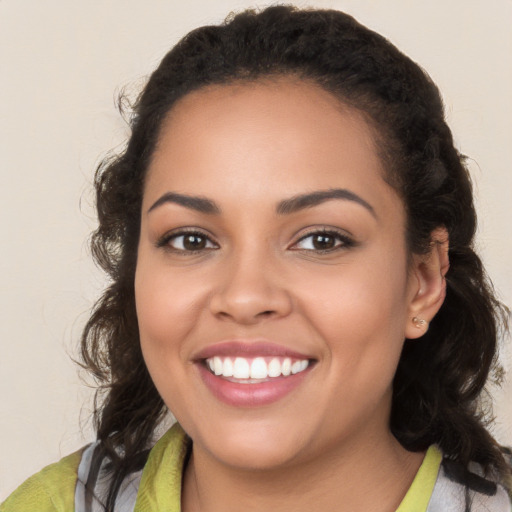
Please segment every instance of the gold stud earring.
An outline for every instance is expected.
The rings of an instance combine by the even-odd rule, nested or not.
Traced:
[[[426,320],[420,318],[415,316],[415,317],[412,318],[412,321],[415,327],[419,329],[424,329],[428,324]]]

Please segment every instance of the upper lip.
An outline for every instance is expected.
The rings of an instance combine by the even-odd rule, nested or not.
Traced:
[[[312,359],[312,357],[278,344],[266,341],[251,341],[234,340],[230,341],[225,341],[213,344],[206,347],[195,354],[193,358],[196,361],[208,359],[215,356],[250,357],[266,356],[287,357],[301,360]]]

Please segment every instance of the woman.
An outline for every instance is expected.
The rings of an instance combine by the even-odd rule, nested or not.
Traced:
[[[297,10],[283,6],[238,14],[219,27],[204,27],[190,33],[166,56],[149,81],[136,106],[129,143],[123,154],[99,168],[96,181],[99,227],[93,238],[93,254],[112,279],[85,329],[82,342],[83,363],[96,377],[106,393],[96,412],[98,442],[29,479],[2,505],[2,510],[156,510],[210,511],[223,510],[357,510],[399,511],[478,510],[509,511],[510,470],[504,453],[483,426],[477,402],[495,358],[497,332],[504,316],[472,248],[475,224],[471,187],[463,159],[455,150],[437,89],[420,68],[381,37],[340,12]],[[169,410],[179,422],[153,446],[155,430]]]

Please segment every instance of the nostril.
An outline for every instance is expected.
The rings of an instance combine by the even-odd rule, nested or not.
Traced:
[[[241,286],[240,282],[231,282],[229,286],[226,286],[214,292],[209,302],[209,309],[218,319],[227,320],[231,320],[240,323],[252,323],[288,315],[292,309],[292,303],[288,293],[281,289],[275,289],[266,283],[259,285],[252,281]]]

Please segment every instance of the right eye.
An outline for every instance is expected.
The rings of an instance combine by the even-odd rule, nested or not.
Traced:
[[[158,242],[158,247],[164,247],[176,252],[198,252],[208,250],[217,249],[218,245],[213,242],[208,236],[201,232],[194,232],[186,231],[182,232],[172,233],[165,236]]]

